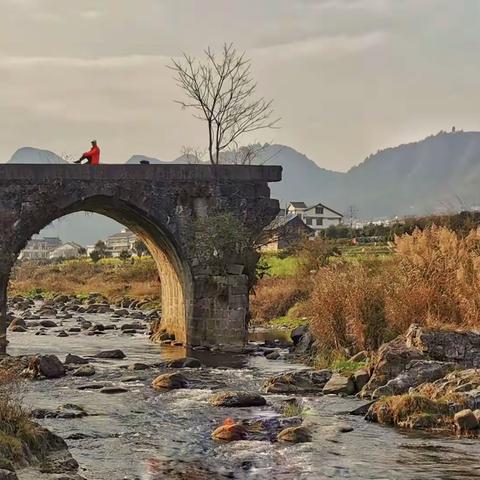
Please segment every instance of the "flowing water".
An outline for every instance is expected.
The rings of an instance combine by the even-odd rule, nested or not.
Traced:
[[[151,479],[178,478],[173,476],[156,474],[157,466],[168,463],[173,470],[179,466],[185,469],[204,466],[213,472],[208,478],[303,480],[310,479],[429,479],[449,480],[480,478],[480,443],[476,440],[442,437],[421,433],[404,432],[370,423],[344,413],[362,404],[360,400],[328,396],[303,398],[308,423],[315,425],[312,443],[287,445],[265,441],[245,441],[221,444],[211,440],[210,433],[228,417],[236,419],[273,418],[279,415],[271,405],[286,398],[278,395],[268,396],[268,406],[242,409],[227,409],[209,406],[208,399],[212,393],[220,389],[258,391],[266,378],[284,371],[305,367],[280,360],[268,360],[263,357],[192,352],[207,366],[201,369],[185,369],[181,372],[191,381],[191,388],[161,393],[152,389],[149,384],[161,370],[157,368],[141,371],[133,371],[122,368],[135,362],[153,364],[163,360],[186,356],[182,348],[150,344],[147,335],[126,335],[116,331],[107,331],[102,336],[71,335],[62,339],[50,330],[47,335],[35,336],[30,330],[26,333],[9,333],[9,354],[53,353],[63,360],[67,353],[90,357],[103,350],[120,348],[128,356],[123,360],[90,359],[98,374],[88,379],[69,376],[55,380],[36,381],[29,383],[25,401],[32,407],[54,409],[63,404],[71,403],[83,406],[90,415],[76,419],[48,419],[41,422],[66,439],[72,453],[81,466],[80,474],[91,480]],[[128,388],[126,393],[111,395],[101,393],[97,390],[78,390],[79,386],[93,383],[109,384]],[[109,317],[82,315],[88,320],[110,323]],[[338,425],[347,423],[355,429],[351,433],[339,433]],[[64,321],[64,328],[76,324],[75,319]]]

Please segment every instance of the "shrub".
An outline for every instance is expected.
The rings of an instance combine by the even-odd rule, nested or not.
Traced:
[[[480,230],[472,230],[465,238],[444,227],[433,227],[395,238],[397,254],[387,260],[374,260],[358,262],[339,262],[319,269],[313,278],[312,292],[299,314],[309,317],[322,357],[333,359],[346,350],[350,353],[365,349],[372,350],[377,348],[384,342],[405,331],[411,323],[417,323],[426,327],[468,329],[480,327]]]
[[[309,282],[293,277],[287,278],[264,278],[256,287],[251,299],[250,306],[252,317],[257,321],[269,321],[279,317],[286,316],[289,310],[300,301],[307,298],[310,286]]]
[[[16,266],[13,272],[10,288],[13,294],[24,294],[40,288],[43,292],[50,292],[82,295],[91,292],[98,292],[113,300],[126,295],[134,297],[151,297],[158,299],[160,295],[160,288],[157,267],[153,258],[149,257],[136,258],[129,262],[114,258],[102,259],[95,263],[86,259],[70,260],[55,264],[44,265],[28,262],[24,262]]]
[[[301,242],[300,247],[296,255],[298,259],[298,273],[301,275],[307,275],[313,271],[317,271],[328,264],[330,257],[340,254],[337,248],[323,238],[317,237],[313,239],[306,239]]]
[[[4,462],[3,466],[9,466],[9,463],[21,460],[29,451],[42,454],[47,450],[46,440],[43,429],[31,421],[28,413],[24,408],[22,402],[22,396],[23,388],[21,379],[13,371],[5,370],[0,370],[0,460]]]

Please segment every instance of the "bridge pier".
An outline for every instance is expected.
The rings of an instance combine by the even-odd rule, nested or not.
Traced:
[[[88,211],[105,215],[127,226],[145,242],[157,263],[162,291],[162,328],[169,330],[185,345],[218,345],[240,347],[247,339],[249,288],[251,283],[253,244],[237,247],[246,238],[256,238],[279,212],[279,201],[271,199],[268,183],[281,180],[281,167],[272,166],[142,165],[103,165],[99,166],[2,164],[0,168],[0,353],[6,349],[6,323],[7,285],[11,265],[33,235],[58,218],[79,211]],[[212,246],[208,239],[222,232],[229,217],[235,226],[230,229],[234,234],[241,230],[244,238]],[[212,232],[199,236],[199,225],[217,216],[219,223],[214,223]]]
[[[0,275],[0,356],[6,354],[6,349],[8,344],[7,335],[6,337],[7,329],[7,297],[8,275]]]

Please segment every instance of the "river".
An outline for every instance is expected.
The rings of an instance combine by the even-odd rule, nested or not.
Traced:
[[[239,409],[226,409],[212,406],[207,402],[213,391],[224,389],[258,391],[265,379],[280,372],[305,367],[280,360],[268,360],[261,356],[225,355],[202,352],[193,352],[207,367],[200,369],[185,369],[181,371],[190,381],[190,388],[160,393],[149,386],[161,369],[132,371],[121,368],[136,362],[153,364],[163,360],[186,356],[182,348],[151,344],[144,334],[127,335],[117,330],[108,330],[98,336],[88,336],[82,333],[62,338],[51,330],[45,335],[37,335],[30,329],[25,333],[9,333],[11,355],[54,353],[63,361],[67,352],[91,358],[101,350],[120,349],[127,355],[124,360],[105,360],[90,358],[97,372],[95,376],[88,379],[69,376],[54,380],[32,381],[28,385],[24,400],[30,407],[54,409],[63,404],[72,403],[82,406],[90,415],[75,419],[49,419],[40,421],[66,440],[73,455],[81,466],[79,473],[90,480],[117,480],[185,478],[153,473],[159,465],[169,465],[172,471],[201,467],[215,473],[207,478],[303,480],[323,479],[448,480],[480,478],[480,460],[478,440],[448,438],[422,433],[401,431],[369,423],[346,413],[362,404],[358,399],[327,396],[302,398],[307,414],[307,423],[315,425],[312,443],[287,445],[265,441],[243,441],[220,445],[211,439],[211,432],[227,418],[272,418],[279,415],[272,405],[283,398],[278,395],[267,396],[268,406]],[[78,390],[80,386],[96,382],[126,387],[128,392],[108,396],[96,390]],[[107,315],[84,315],[85,319],[108,324],[112,321]],[[340,433],[337,426],[347,423],[353,427],[353,432]],[[63,321],[63,329],[76,324],[75,318]]]

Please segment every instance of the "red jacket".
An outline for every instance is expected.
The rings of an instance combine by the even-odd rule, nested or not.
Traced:
[[[94,146],[87,152],[83,153],[82,158],[84,158],[88,159],[90,164],[94,165],[98,165],[100,162],[100,150],[98,146]]]

